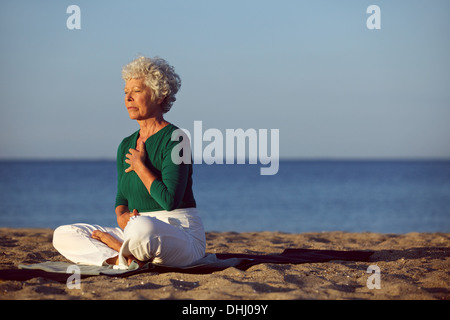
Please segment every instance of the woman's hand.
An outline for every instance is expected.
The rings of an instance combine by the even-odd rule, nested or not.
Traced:
[[[134,149],[130,148],[128,154],[126,154],[126,158],[128,158],[124,161],[130,165],[127,169],[125,169],[126,174],[127,173],[133,171],[137,173],[142,169],[145,167],[145,162],[146,154],[145,145],[143,141],[140,141],[139,144],[138,148]]]
[[[134,209],[133,212],[125,212],[118,214],[117,215],[117,222],[119,226],[122,230],[124,230],[129,221],[131,217],[135,216],[139,216],[138,210]]]
[[[140,140],[139,144],[139,148],[135,149],[130,148],[128,154],[126,154],[126,158],[125,162],[131,166],[124,170],[127,173],[133,171],[137,174],[145,186],[150,195],[150,189],[152,184],[156,177],[145,164],[146,156],[146,151],[144,142]]]

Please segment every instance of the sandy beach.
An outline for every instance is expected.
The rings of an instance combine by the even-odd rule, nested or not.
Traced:
[[[116,299],[120,300],[143,299],[157,300],[174,299],[215,300],[284,300],[307,299],[334,300],[348,299],[391,300],[448,300],[450,296],[450,233],[418,233],[398,234],[337,232],[291,234],[275,232],[251,232],[245,233],[223,232],[207,232],[207,253],[233,253],[262,254],[279,253],[288,248],[340,250],[375,250],[369,262],[343,261],[297,264],[276,264],[266,263],[255,265],[244,271],[232,267],[209,274],[193,274],[172,272],[164,273],[143,273],[124,278],[104,276],[82,278],[80,289],[69,289],[66,284],[40,277],[24,281],[0,280],[0,300],[65,300],[69,299],[98,300]],[[30,264],[48,261],[68,261],[52,247],[52,229],[16,229],[0,228],[0,269],[16,269],[19,264]],[[367,281],[372,274],[366,272],[370,265],[378,265],[380,272],[380,289],[368,288]]]

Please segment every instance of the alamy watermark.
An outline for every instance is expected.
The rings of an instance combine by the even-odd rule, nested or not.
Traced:
[[[72,30],[77,29],[77,30],[81,29],[81,10],[79,6],[75,5],[71,5],[67,7],[66,12],[68,14],[72,14],[67,18],[66,23],[66,27],[70,30]]]
[[[70,30],[81,30],[81,8],[77,5],[71,5],[67,7],[66,12],[67,14],[71,14],[66,21],[66,27]],[[375,5],[370,5],[366,10],[366,14],[371,14],[366,21],[366,27],[370,30],[378,29],[377,30],[381,29],[381,11],[379,6]]]
[[[381,289],[381,269],[376,265],[370,265],[367,269],[367,273],[368,273],[372,274],[368,277],[367,282],[367,288],[370,289]]]
[[[371,5],[367,8],[366,12],[367,14],[371,14],[367,19],[366,21],[366,25],[369,30],[372,30],[377,29],[377,30],[381,29],[381,10],[379,6],[375,5]]]
[[[67,282],[66,280],[66,285],[68,289],[80,289],[81,287],[81,275],[80,277],[81,272],[80,268],[76,265],[71,265],[66,269],[66,273],[72,273],[72,275],[68,277]]]
[[[171,155],[173,163],[178,164],[184,163],[191,164],[193,159],[193,164],[199,164],[203,163],[210,164],[244,164],[248,161],[249,164],[255,164],[259,163],[268,166],[260,168],[260,175],[275,175],[279,169],[279,129],[270,129],[270,142],[268,129],[236,129],[226,129],[224,134],[220,129],[212,128],[203,131],[203,121],[194,121],[194,127],[193,136],[187,129],[178,129],[173,132],[171,137],[172,141],[181,141],[173,149]]]
[[[78,265],[71,265],[66,269],[66,273],[71,274],[66,281],[66,285],[68,289],[81,289],[81,271]],[[371,274],[368,278],[366,284],[368,289],[381,289],[381,268],[376,265],[370,265],[367,269],[367,274]]]
[[[180,141],[180,136],[187,136],[189,139],[183,139],[172,152],[172,161],[177,164],[184,163],[191,163],[192,157],[195,165],[203,163],[210,164],[234,164],[236,159],[236,164],[245,164],[248,159],[248,164],[255,164],[259,163],[269,166],[260,168],[260,175],[274,175],[278,172],[279,166],[279,129],[270,129],[270,144],[268,140],[268,129],[248,129],[244,131],[243,129],[226,129],[225,135],[218,129],[211,128],[203,132],[202,127],[202,121],[194,121],[194,136],[192,140],[190,132],[184,129],[176,130],[172,136],[172,141]],[[81,30],[81,8],[77,5],[71,5],[67,7],[66,13],[71,15],[66,19],[66,27],[70,30]],[[375,5],[370,5],[365,12],[370,15],[366,21],[366,25],[369,30],[381,29],[381,11],[379,6]],[[191,153],[190,140],[193,141],[193,154]],[[203,142],[209,142],[204,149]],[[270,155],[268,151],[270,145]],[[224,145],[224,136],[226,140]]]

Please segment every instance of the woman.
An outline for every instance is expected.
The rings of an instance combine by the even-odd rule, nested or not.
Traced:
[[[140,129],[122,141],[117,152],[118,187],[115,204],[118,227],[114,228],[95,225],[81,224],[67,225],[59,227],[54,231],[53,246],[66,258],[76,263],[95,265],[105,265],[110,264],[126,267],[135,260],[140,266],[149,261],[155,264],[173,266],[186,266],[203,257],[205,253],[205,234],[201,220],[197,214],[192,188],[192,164],[174,164],[171,158],[171,151],[180,142],[171,140],[172,132],[178,128],[166,121],[162,116],[171,108],[181,84],[180,78],[166,61],[160,58],[139,57],[124,67],[121,74],[125,82],[125,105],[131,119],[138,121]]]

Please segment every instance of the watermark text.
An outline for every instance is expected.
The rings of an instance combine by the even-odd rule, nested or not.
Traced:
[[[67,282],[66,280],[66,285],[68,289],[80,289],[81,287],[81,283],[80,276],[81,272],[79,267],[76,265],[71,265],[66,269],[66,273],[72,273],[72,275],[68,277]]]
[[[367,282],[367,288],[372,289],[381,289],[381,272],[380,268],[376,265],[370,265],[367,269],[367,273],[368,273],[372,274],[368,277]]]
[[[220,129],[210,128],[204,131],[202,121],[194,121],[194,127],[193,136],[187,129],[178,129],[173,132],[171,137],[172,141],[180,141],[179,145],[173,148],[171,156],[172,160],[175,164],[191,164],[193,158],[194,165],[204,163],[209,164],[244,164],[248,161],[249,164],[255,164],[259,163],[268,166],[260,168],[260,175],[275,175],[279,169],[279,129],[270,129],[270,142],[268,129],[255,129],[251,128],[244,131],[243,129],[225,129],[225,136]]]
[[[66,23],[66,25],[69,30],[74,30],[74,29],[78,30],[81,29],[81,10],[79,6],[75,5],[70,5],[69,7],[68,5],[66,12],[68,14],[72,14],[67,18]]]

